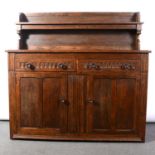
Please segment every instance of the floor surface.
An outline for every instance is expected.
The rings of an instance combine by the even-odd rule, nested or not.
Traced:
[[[149,124],[147,125],[146,136],[146,142],[144,143],[122,143],[114,142],[116,143],[108,142],[66,142],[46,141],[34,141],[14,140],[10,140],[9,137],[9,125],[7,121],[0,121],[0,155],[155,155],[155,124]]]

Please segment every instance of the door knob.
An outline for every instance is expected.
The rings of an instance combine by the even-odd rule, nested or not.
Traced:
[[[59,103],[69,105],[69,103],[66,99],[60,98],[59,101]]]
[[[95,100],[89,99],[86,101],[90,104],[94,104],[95,102]]]

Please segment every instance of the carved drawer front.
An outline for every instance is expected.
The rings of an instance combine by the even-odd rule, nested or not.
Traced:
[[[78,71],[81,72],[102,72],[106,71],[121,72],[135,72],[140,71],[140,62],[137,60],[96,60],[90,59],[88,60],[79,60],[78,63]]]
[[[32,60],[33,59],[28,60],[24,60],[20,59],[21,60],[16,59],[16,61],[15,65],[16,71],[76,71],[76,66],[74,60],[70,60],[58,59],[40,60],[42,59],[38,60],[34,60],[36,59]]]

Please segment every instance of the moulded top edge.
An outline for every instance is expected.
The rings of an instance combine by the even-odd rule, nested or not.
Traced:
[[[62,23],[60,24],[67,23],[97,23],[120,22],[140,22],[140,13],[138,12],[59,12],[55,13],[50,12],[52,13],[20,13],[19,17],[19,21],[22,22],[29,22],[36,23],[34,22],[49,23]]]
[[[67,49],[69,50],[65,49],[53,49],[53,50],[51,49],[47,50],[37,49],[33,49],[29,50],[25,49],[18,49],[16,50],[6,50],[6,52],[11,53],[62,53],[60,52],[69,53],[98,53],[96,52],[101,53],[117,53],[115,54],[120,53],[128,53],[132,54],[137,53],[151,53],[151,51],[149,50],[111,50],[95,49],[88,49],[90,50],[82,49]]]
[[[82,23],[78,22],[65,22],[61,23],[57,22],[17,22],[16,25],[66,25],[64,24],[68,25],[67,24],[71,25],[69,24],[74,25],[78,24],[81,25],[88,25],[86,24],[93,25],[97,25],[95,24],[100,25],[132,25],[139,24],[143,24],[143,22],[93,22],[95,23],[85,22]]]
[[[87,14],[91,14],[89,15],[96,14],[102,14],[100,15],[107,14],[122,14],[120,15],[126,14],[130,14],[141,13],[139,12],[120,12],[122,11],[118,12],[102,12],[104,11],[100,12],[90,12],[87,11],[83,12],[20,12],[20,14],[24,14],[34,16],[42,14],[41,15],[49,14],[64,15],[64,14],[71,15]]]

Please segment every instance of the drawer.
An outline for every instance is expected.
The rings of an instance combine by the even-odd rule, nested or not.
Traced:
[[[138,60],[100,60],[88,59],[86,60],[79,60],[78,63],[78,71],[81,72],[104,72],[108,71],[113,72],[136,72],[140,71],[140,61]]]
[[[34,54],[34,58],[32,55],[29,57],[27,56],[22,58],[23,55],[22,54],[20,58],[19,55],[17,59],[15,59],[15,70],[18,71],[76,71],[76,64],[74,60],[61,58],[55,59],[54,57],[53,59],[51,58],[40,57],[40,59],[36,59]]]

